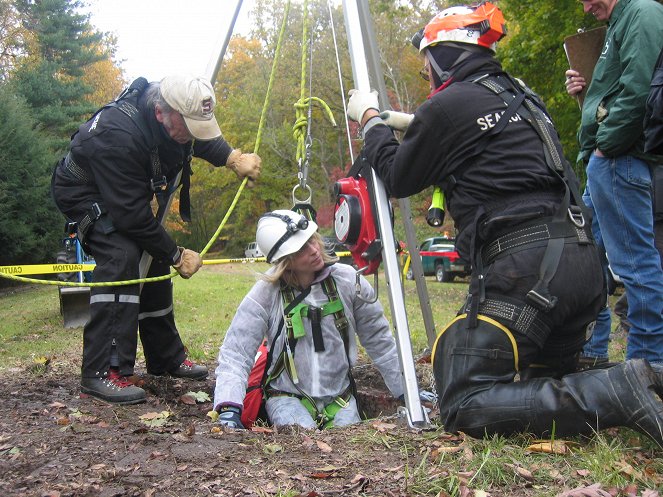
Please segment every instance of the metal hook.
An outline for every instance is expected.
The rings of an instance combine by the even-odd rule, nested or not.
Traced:
[[[363,273],[367,270],[369,266],[364,267],[356,271],[356,279],[355,288],[357,297],[363,302],[371,304],[377,302],[378,298],[379,283],[378,278],[378,274],[377,271],[374,275],[374,282],[375,298],[371,300],[366,298],[362,296],[361,291],[361,287],[360,278]]]

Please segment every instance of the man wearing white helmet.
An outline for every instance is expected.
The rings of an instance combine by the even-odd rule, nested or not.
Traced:
[[[449,431],[461,431],[477,437],[528,431],[539,436],[590,434],[598,429],[622,425],[641,431],[663,445],[663,405],[654,391],[663,392],[661,381],[645,360],[628,361],[614,368],[574,373],[580,351],[606,296],[600,261],[590,229],[590,220],[578,188],[578,181],[564,157],[556,130],[542,102],[528,87],[505,72],[494,56],[495,44],[505,34],[504,19],[498,8],[487,2],[475,7],[452,7],[435,16],[412,40],[425,57],[425,76],[432,90],[428,100],[417,109],[400,144],[380,117],[375,93],[353,91],[348,104],[348,115],[363,126],[364,140],[363,156],[377,172],[391,196],[406,197],[434,185],[444,190],[447,206],[459,231],[457,247],[460,254],[472,262],[473,271],[468,298],[455,319],[439,333],[432,355],[442,422]]]
[[[259,247],[273,267],[258,281],[242,301],[227,332],[219,353],[214,400],[215,409],[220,412],[219,423],[232,428],[244,428],[241,418],[248,379],[259,346],[265,337],[272,357],[266,389],[266,409],[270,422],[276,426],[296,425],[306,428],[320,428],[349,425],[360,421],[350,369],[357,359],[356,336],[381,373],[387,386],[395,398],[403,394],[402,378],[395,342],[379,301],[372,303],[374,291],[364,278],[360,278],[361,297],[357,295],[354,268],[339,263],[326,252],[324,243],[317,231],[316,223],[293,211],[277,210],[263,215],[258,223],[256,238]]]

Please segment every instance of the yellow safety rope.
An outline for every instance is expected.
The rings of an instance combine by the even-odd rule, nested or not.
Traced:
[[[303,7],[302,53],[301,60],[300,99],[294,104],[296,115],[295,123],[293,126],[293,135],[297,142],[296,158],[297,162],[305,160],[306,156],[306,132],[308,128],[308,120],[307,111],[310,105],[314,102],[320,105],[333,126],[337,126],[331,110],[327,104],[320,98],[310,96],[306,98],[306,72],[307,66],[306,49],[308,38],[308,0],[305,0]]]
[[[109,282],[100,282],[96,283],[92,282],[82,283],[45,280],[22,277],[0,271],[0,277],[17,281],[46,285],[82,287],[117,286],[122,286],[167,280],[179,275],[175,270],[169,274],[163,276],[121,281]],[[281,49],[290,8],[290,0],[287,1],[285,12],[280,31],[271,73],[259,123],[254,150],[256,154],[260,146],[266,119],[267,112],[271,99],[272,90]],[[210,240],[200,253],[201,257],[205,255],[216,240],[220,234],[228,219],[232,213],[249,178],[244,178],[227,212],[216,231]]]

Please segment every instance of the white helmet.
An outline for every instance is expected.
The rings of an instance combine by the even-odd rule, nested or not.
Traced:
[[[317,224],[302,215],[290,210],[276,210],[265,214],[259,219],[256,234],[256,241],[260,249],[266,256],[267,262],[275,263],[285,256],[299,251],[318,228]]]
[[[489,2],[484,2],[477,7],[462,6],[450,7],[438,13],[426,26],[423,31],[416,34],[413,38],[413,43],[422,52],[426,47],[443,42],[454,42],[482,46],[495,52],[497,42],[506,35],[506,27],[503,15],[499,8]]]

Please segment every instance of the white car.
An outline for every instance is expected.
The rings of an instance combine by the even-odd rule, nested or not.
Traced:
[[[256,242],[251,242],[245,247],[244,254],[246,258],[255,258],[264,257],[264,255],[261,251]]]

